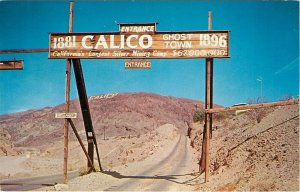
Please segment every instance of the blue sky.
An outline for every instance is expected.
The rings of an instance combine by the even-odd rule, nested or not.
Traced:
[[[256,78],[262,78],[263,96],[269,101],[275,101],[287,95],[299,96],[299,2],[293,1],[282,2],[266,1],[229,2],[225,1],[201,2],[166,1],[162,2],[150,1],[97,2],[93,1],[84,2],[76,1],[74,5],[74,32],[108,32],[119,31],[116,23],[137,22],[158,22],[157,31],[206,30],[208,13],[210,9],[213,13],[213,30],[230,30],[230,59],[214,59],[214,102],[226,106],[246,101],[250,98],[256,98],[260,96],[261,83]],[[107,93],[126,92],[151,92],[164,95],[188,98],[204,101],[205,81],[205,59],[153,59],[151,70],[124,70],[124,60],[86,60],[81,60],[84,73],[88,96]],[[64,102],[65,86],[65,60],[48,60],[48,53],[32,53],[28,54],[0,54],[0,60],[13,59],[23,59],[25,63],[24,71],[0,71],[0,114],[10,113],[60,104]],[[48,48],[48,32],[68,32],[68,20],[69,2],[50,2],[29,1],[19,2],[0,1],[0,49],[15,49]],[[71,99],[78,98],[73,76],[72,75]]]

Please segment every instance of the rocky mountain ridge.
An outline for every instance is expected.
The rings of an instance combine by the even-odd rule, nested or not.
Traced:
[[[187,123],[192,121],[193,110],[195,109],[195,105],[201,106],[203,104],[194,100],[178,98],[169,96],[165,96],[149,93],[116,93],[112,94],[106,94],[89,97],[89,102],[93,125],[96,135],[102,136],[105,132],[106,137],[136,135],[143,134],[161,125],[168,123],[173,124],[183,132],[187,132]],[[62,139],[63,135],[63,127],[64,121],[61,119],[55,119],[55,113],[64,112],[64,104],[53,107],[48,107],[38,110],[31,110],[24,112],[0,116],[0,127],[2,135],[0,155],[6,155],[7,153],[14,154],[13,147],[25,148],[29,148],[33,146],[42,146]],[[85,137],[85,132],[79,102],[78,100],[71,100],[70,112],[77,112],[78,116],[74,121],[75,126],[84,139]],[[5,152],[5,150],[11,152]]]

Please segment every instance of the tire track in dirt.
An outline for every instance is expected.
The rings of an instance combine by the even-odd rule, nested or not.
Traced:
[[[126,182],[125,180],[123,183],[115,185],[107,189],[104,190],[107,191],[127,191],[132,190],[137,188],[137,186],[141,186],[141,183],[145,184],[145,181],[140,181],[146,179],[146,180],[150,179],[155,179],[156,175],[155,176],[155,171],[156,171],[162,167],[163,165],[167,164],[170,158],[169,154],[174,154],[174,153],[180,142],[181,138],[181,136],[179,136],[177,140],[176,144],[168,154],[167,156],[166,156],[160,161],[156,163],[153,162],[151,167],[150,167],[146,170],[139,173],[137,172],[133,175],[135,176],[120,176],[126,178]]]
[[[133,176],[120,176],[120,178],[125,179],[120,185],[120,181],[111,187],[104,190],[106,191],[130,191],[134,190],[145,191],[158,191],[175,190],[179,188],[187,189],[185,183],[186,180],[190,180],[192,176],[191,173],[192,172],[188,163],[191,159],[188,148],[188,141],[187,136],[179,135],[176,143],[172,149],[166,152],[161,161],[152,161],[150,166],[145,171],[135,172]]]
[[[181,140],[180,145],[177,149],[175,154],[171,157],[170,157],[167,165],[169,166],[169,170],[165,173],[161,171],[160,175],[161,174],[165,174],[167,173],[169,175],[170,179],[162,180],[158,180],[154,183],[150,189],[150,190],[155,191],[167,191],[171,189],[176,189],[177,184],[181,184],[180,182],[176,181],[176,179],[175,175],[179,175],[182,174],[182,170],[183,170],[187,163],[189,158],[188,149],[187,144],[188,146],[188,141],[186,136],[180,136]],[[172,176],[175,179],[171,179]]]

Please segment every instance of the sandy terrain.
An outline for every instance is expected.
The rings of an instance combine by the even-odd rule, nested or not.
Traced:
[[[249,111],[238,115],[224,114],[214,118],[211,146],[210,176],[208,183],[204,183],[204,174],[198,175],[198,165],[201,149],[203,124],[195,123],[189,123],[194,105],[193,101],[188,101],[142,93],[144,94],[125,94],[116,96],[110,100],[91,100],[100,156],[104,173],[97,172],[69,180],[67,188],[64,187],[60,189],[75,191],[81,190],[138,191],[150,190],[181,191],[205,190],[220,191],[244,190],[259,191],[299,191],[299,105],[272,108],[261,111]],[[55,112],[61,106],[54,108],[48,108],[0,117],[0,130],[4,130],[0,136],[0,172],[1,182],[14,179],[46,176],[35,180],[29,179],[30,182],[39,182],[54,185],[56,174],[62,176],[63,164],[63,152],[62,121],[56,121],[52,123],[53,117],[48,114]],[[75,174],[85,172],[87,162],[86,158],[73,134],[70,134],[68,171]],[[79,116],[76,126],[84,144],[86,144],[85,133]],[[57,185],[36,190],[59,190]],[[186,137],[188,127],[191,127],[191,139]],[[103,129],[106,125],[106,135],[104,140]],[[260,122],[257,121],[256,114],[260,114]],[[151,108],[151,101],[153,105],[160,107]],[[96,154],[94,161],[97,167]],[[61,178],[57,183],[62,183]],[[53,175],[49,181],[49,175]],[[26,188],[16,188],[21,190]]]
[[[0,156],[0,160],[1,168],[0,170],[1,176],[5,176],[8,178],[10,178],[16,175],[27,174],[30,172],[30,171],[24,168],[24,163],[27,159],[27,157],[21,156]]]
[[[211,161],[210,165],[211,173],[210,181],[204,185],[199,183],[198,190],[227,190],[276,191],[299,191],[299,105],[293,106],[288,106],[268,109],[266,114],[259,123],[249,117],[249,114],[245,113],[240,115],[227,118],[214,124],[213,138],[211,144]],[[193,137],[201,137],[202,127],[194,123],[194,129],[197,133]],[[201,145],[195,144],[199,153]]]
[[[194,187],[190,185],[197,176],[196,170],[198,170],[197,163],[190,146],[190,142],[186,136],[179,134],[177,128],[170,124],[160,126],[156,134],[160,139],[151,138],[147,140],[147,146],[152,146],[152,149],[144,149],[148,154],[139,153],[143,157],[138,160],[127,161],[122,165],[112,167],[110,163],[109,167],[103,160],[104,173],[94,173],[71,180],[68,184],[68,190],[74,191],[93,190],[100,191],[104,190],[113,191],[123,191],[168,190],[172,190],[188,191],[193,190]],[[132,145],[130,146],[125,146],[123,151],[133,151],[139,149]],[[55,190],[55,187],[46,187],[38,190]],[[130,155],[126,156],[122,155],[124,159],[131,159]],[[136,139],[131,139],[131,141],[136,141]],[[109,155],[113,153],[108,153]]]
[[[189,139],[184,135],[172,124],[166,124],[143,135],[135,136],[109,137],[104,140],[98,139],[102,166],[105,171],[104,173],[97,172],[68,181],[68,190],[128,190],[158,190],[162,189],[167,190],[191,190],[195,187],[188,185],[193,182],[195,177],[198,177],[196,171],[198,169],[195,154],[192,150]],[[8,179],[48,175],[53,175],[58,173],[62,174],[62,154],[61,150],[62,143],[60,142],[39,154],[29,155],[27,159],[18,156],[13,158],[20,160],[16,163],[20,168],[16,169],[9,165],[7,171],[11,171],[9,177],[3,177],[3,179]],[[86,166],[86,159],[78,144],[74,141],[71,141],[69,149],[69,171],[77,170],[82,171]],[[54,186],[37,190],[55,190]],[[15,175],[13,173],[18,169],[19,173]],[[95,163],[97,166],[97,161],[95,158]],[[3,172],[2,175],[8,175]]]

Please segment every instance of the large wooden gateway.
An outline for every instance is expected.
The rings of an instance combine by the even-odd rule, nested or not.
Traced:
[[[212,114],[220,112],[244,109],[252,109],[278,106],[299,104],[299,99],[272,103],[265,103],[224,108],[213,108],[213,68],[214,58],[229,58],[229,30],[224,30],[212,31],[212,13],[208,12],[208,30],[202,31],[157,31],[157,23],[122,23],[118,24],[119,29],[117,32],[73,33],[73,17],[74,3],[70,1],[69,20],[69,33],[51,33],[49,37],[49,49],[43,49],[4,50],[0,50],[0,54],[17,53],[49,52],[49,59],[66,59],[66,76],[65,111],[56,114],[56,118],[64,118],[64,183],[67,183],[68,147],[69,124],[70,125],[84,152],[87,158],[88,164],[88,171],[96,171],[94,164],[94,147],[96,151],[100,171],[102,171],[95,133],[93,126],[80,58],[81,59],[125,59],[125,69],[151,69],[151,59],[175,59],[204,58],[206,67],[205,78],[205,124],[203,132],[202,152],[199,164],[199,173],[205,172],[205,182],[208,182],[209,170],[209,152],[212,129]],[[86,150],[71,118],[76,118],[78,114],[70,112],[70,79],[72,66],[73,66],[76,83],[86,134],[88,146]],[[0,61],[0,70],[19,70],[23,69],[23,60]]]
[[[91,117],[80,59],[131,59],[130,61],[126,61],[125,66],[129,63],[143,63],[144,68],[150,69],[149,59],[178,59],[201,58],[206,59],[205,109],[213,109],[213,58],[229,58],[229,30],[224,30],[212,31],[212,13],[209,11],[208,20],[208,30],[202,31],[183,31],[161,32],[157,31],[157,23],[118,23],[119,31],[115,32],[83,33],[73,33],[73,11],[74,3],[70,2],[69,33],[51,33],[49,37],[49,59],[67,59],[66,70],[66,89],[65,112],[69,113],[70,97],[70,77],[71,63],[73,63],[75,77],[86,133],[88,144],[88,148],[87,153],[82,144],[81,145],[88,159],[88,167],[90,171],[95,170],[93,161],[94,147],[95,145],[97,154],[100,171],[102,171],[99,154]],[[199,163],[199,172],[205,171],[205,181],[208,181],[209,169],[209,150],[212,126],[212,113],[206,113],[205,118],[205,125],[203,139],[201,159]],[[75,132],[77,132],[70,118],[66,118],[64,128],[64,182],[67,183],[68,136],[68,125],[70,124]],[[137,64],[131,68],[140,68]],[[144,58],[148,60],[143,62]],[[81,139],[78,138],[81,143]]]
[[[65,59],[66,63],[66,75],[65,110],[56,114],[56,118],[64,118],[64,183],[67,183],[68,145],[69,125],[70,125],[84,152],[87,158],[88,171],[96,171],[94,164],[94,147],[96,151],[100,171],[102,171],[95,132],[94,131],[84,79],[81,63],[81,59],[125,59],[125,69],[151,69],[151,59],[205,59],[206,67],[205,106],[206,111],[205,118],[205,125],[203,133],[203,138],[201,159],[199,163],[199,173],[205,172],[205,181],[208,181],[209,171],[209,150],[212,126],[212,114],[209,110],[213,108],[213,64],[214,58],[229,58],[229,30],[224,30],[212,31],[212,12],[208,13],[208,30],[196,31],[157,31],[157,23],[119,23],[117,32],[77,33],[73,33],[73,18],[74,2],[70,2],[69,17],[69,29],[68,33],[50,33],[49,38],[49,49],[0,50],[0,54],[15,53],[49,52],[49,59]],[[71,118],[76,118],[77,114],[70,112],[70,91],[71,71],[73,65],[75,78],[88,145],[86,150],[80,137]],[[17,61],[3,61],[0,64],[0,70],[23,69],[23,61]]]

